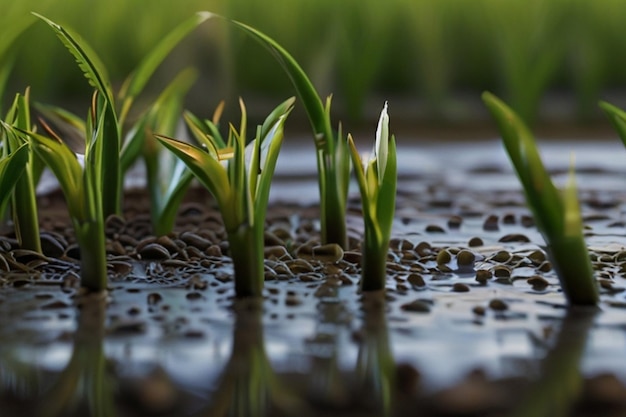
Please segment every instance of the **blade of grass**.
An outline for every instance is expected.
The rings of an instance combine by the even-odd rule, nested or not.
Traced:
[[[29,157],[24,172],[15,185],[15,189],[12,198],[12,213],[16,235],[21,248],[42,253],[36,197],[36,185],[40,169],[37,165],[39,161],[33,151],[29,153]],[[31,129],[31,121],[29,101],[30,94],[28,88],[24,95],[20,94],[16,95],[11,113],[6,119],[18,128],[25,130]],[[14,131],[7,131],[7,145],[12,149],[19,147],[23,143],[30,143],[30,137],[23,135],[19,135]]]
[[[626,147],[626,112],[616,106],[602,100],[599,104],[600,108],[605,112],[617,133]]]
[[[583,236],[576,191],[571,180],[568,188],[562,196],[552,182],[542,162],[532,134],[518,116],[505,104],[492,94],[484,92],[482,98],[499,127],[503,142],[523,187],[528,205],[532,212],[538,229],[543,236],[547,246],[547,250],[568,302],[572,305],[597,305],[599,298],[588,251]]]
[[[66,48],[75,59],[79,67],[89,82],[99,93],[104,99],[106,104],[104,116],[103,135],[107,142],[101,159],[103,175],[107,180],[102,188],[103,196],[102,200],[104,217],[107,217],[112,214],[119,214],[121,208],[122,178],[120,163],[121,131],[114,106],[114,97],[107,72],[99,57],[85,41],[79,42],[79,38],[63,27],[49,19],[37,13],[32,13],[50,26]]]
[[[321,227],[322,239],[323,243],[336,243],[345,248],[347,245],[345,213],[348,187],[350,163],[349,151],[345,142],[333,133],[330,118],[330,98],[324,104],[309,78],[301,67],[289,52],[273,39],[252,27],[238,21],[225,18],[215,14],[210,16],[224,19],[240,29],[264,46],[279,63],[290,79],[295,90],[305,109],[313,130],[317,158],[318,178],[320,193]]]
[[[158,43],[142,61],[139,65],[126,80],[119,93],[119,96],[122,101],[119,120],[121,125],[125,121],[128,113],[135,99],[143,90],[145,86],[156,70],[173,49],[177,45],[192,31],[198,26],[209,18],[210,14],[206,12],[199,12],[177,26]]]
[[[23,144],[19,148],[15,150],[6,157],[0,159],[0,218],[4,217],[5,210],[15,185],[22,175],[29,158],[29,148],[27,144]]]

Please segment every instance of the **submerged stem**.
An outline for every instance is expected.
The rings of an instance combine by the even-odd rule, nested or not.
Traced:
[[[361,266],[362,266],[362,276],[361,287],[362,291],[375,291],[384,290],[386,285],[386,269],[387,255],[389,244],[389,240],[381,242],[375,235],[374,231],[370,227],[366,227],[365,237],[363,242]]]
[[[235,276],[235,289],[236,297],[261,297],[264,284],[264,254],[263,229],[255,226],[251,227],[244,223],[236,230],[228,232],[228,238],[230,249],[230,254],[233,263]]]
[[[104,221],[89,221],[81,222],[75,219],[74,226],[80,250],[81,268],[81,286],[90,291],[96,292],[105,290],[107,286],[107,268],[106,249],[104,225]]]
[[[549,239],[548,250],[561,285],[565,294],[566,298],[570,304],[582,306],[587,305],[592,306],[597,304],[599,300],[597,285],[593,278],[594,274],[585,242],[581,237],[574,237],[555,238]]]

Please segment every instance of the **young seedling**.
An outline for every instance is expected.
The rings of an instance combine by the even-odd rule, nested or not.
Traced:
[[[159,135],[157,139],[184,162],[198,180],[206,187],[216,200],[228,235],[229,249],[235,272],[235,292],[237,297],[261,297],[264,284],[264,229],[271,181],[282,141],[284,123],[293,106],[295,99],[291,98],[280,105],[268,116],[262,125],[257,127],[255,138],[246,146],[246,112],[244,104],[240,101],[242,115],[239,131],[232,125],[229,130],[228,138],[225,142],[212,122],[188,116],[190,127],[195,136],[201,143],[201,147]]]
[[[140,151],[146,168],[146,178],[150,199],[151,218],[153,233],[158,236],[166,235],[173,230],[176,214],[185,193],[193,178],[192,174],[181,160],[170,152],[163,152],[163,147],[153,136],[154,131],[166,136],[175,135],[183,109],[183,100],[186,93],[192,85],[196,78],[196,71],[187,70],[180,73],[161,94],[153,105],[142,118],[130,135],[144,135],[144,138],[132,139],[126,142],[130,146],[136,147],[143,145],[142,149],[129,149],[125,147],[122,152],[122,172],[126,171],[133,161],[132,158]]]
[[[34,150],[56,177],[64,194],[80,250],[81,272],[81,286],[93,292],[105,290],[107,285],[107,272],[104,223],[102,199],[104,185],[107,181],[104,160],[105,123],[109,106],[106,102],[106,98],[95,92],[93,96],[91,108],[86,127],[86,143],[83,166],[76,155],[61,138],[49,129],[50,137],[16,128],[5,123],[4,128],[29,136]]]
[[[583,237],[581,217],[574,177],[573,168],[570,174],[570,180],[561,194],[553,184],[542,162],[534,139],[528,128],[510,108],[491,93],[485,92],[481,97],[498,125],[505,148],[512,162],[525,192],[527,202],[532,212],[538,229],[544,238],[548,252],[568,302],[573,306],[596,305],[599,299],[598,292],[588,251]]]
[[[289,77],[298,96],[304,106],[313,130],[316,150],[320,201],[322,243],[335,243],[347,249],[347,239],[345,215],[350,171],[350,159],[346,141],[342,137],[341,126],[337,133],[333,132],[331,125],[330,112],[331,100],[329,96],[324,105],[311,81],[296,60],[279,44],[273,39],[256,29],[237,21],[226,19],[266,47],[277,60]],[[213,14],[210,16],[221,17]]]
[[[378,123],[374,148],[368,160],[363,162],[355,146],[352,136],[348,134],[348,141],[361,196],[364,225],[364,239],[362,247],[362,279],[361,286],[363,291],[375,291],[384,289],[386,281],[386,262],[395,210],[397,179],[396,145],[394,136],[389,137],[389,117],[387,111],[387,104],[385,104]]]
[[[29,156],[23,173],[17,181],[12,196],[11,212],[18,242],[21,248],[42,253],[35,189],[44,166],[33,152],[29,152]],[[31,122],[29,100],[29,89],[22,95],[18,93],[4,121],[15,127],[24,130],[32,129]],[[29,137],[18,133],[10,129],[3,129],[4,144],[9,152],[30,141]]]
[[[105,67],[99,57],[87,43],[81,40],[69,30],[50,20],[45,17],[35,13],[35,15],[51,27],[63,44],[74,57],[78,65],[91,85],[105,98],[106,106],[103,123],[104,135],[108,144],[104,147],[102,163],[104,174],[107,179],[103,189],[103,212],[105,217],[120,213],[123,182],[123,172],[121,168],[121,158],[127,158],[133,160],[132,156],[122,156],[121,151],[141,149],[141,146],[126,146],[122,150],[122,129],[133,104],[146,85],[153,74],[172,49],[190,32],[210,16],[206,13],[198,13],[176,27],[157,44],[125,81],[119,95],[119,109],[117,108],[111,84]],[[143,133],[138,135],[128,136],[139,140],[144,137]],[[59,112],[61,117],[67,119],[68,112]],[[78,129],[85,132],[84,126],[79,125]],[[77,118],[69,117],[75,122]]]

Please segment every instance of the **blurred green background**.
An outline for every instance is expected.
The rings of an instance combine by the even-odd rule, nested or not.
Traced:
[[[531,123],[555,118],[577,125],[601,120],[596,101],[601,97],[618,103],[626,83],[626,1],[622,0],[313,0],[168,0],[0,0],[2,37],[0,41],[0,56],[4,72],[14,60],[5,92],[4,102],[29,85],[36,100],[71,106],[75,100],[89,100],[90,89],[71,58],[49,28],[29,14],[36,11],[78,32],[100,55],[115,82],[121,82],[157,40],[184,19],[199,10],[209,10],[248,23],[275,38],[293,54],[313,80],[322,95],[333,94],[333,108],[338,116],[355,123],[376,114],[385,99],[391,100],[391,112],[405,118],[446,123],[471,122],[480,106],[480,93],[487,89],[503,97]],[[155,95],[182,68],[195,65],[202,74],[188,101],[190,109],[209,114],[218,101],[224,98],[236,105],[235,98],[241,95],[251,105],[270,108],[293,91],[283,73],[266,51],[223,22],[209,20],[177,48],[151,83]]]

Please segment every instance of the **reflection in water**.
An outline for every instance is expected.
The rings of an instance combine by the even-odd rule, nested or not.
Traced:
[[[391,413],[396,368],[389,341],[384,299],[384,293],[366,294],[364,301],[364,317],[356,370],[356,387],[360,393],[359,398],[366,402],[365,406],[370,410],[376,411],[374,415],[387,416]]]
[[[114,406],[113,387],[111,378],[107,376],[107,363],[104,353],[103,344],[106,303],[105,297],[98,294],[84,297],[78,319],[78,328],[74,338],[74,347],[70,361],[59,377],[57,381],[38,403],[35,416],[52,417],[64,415],[114,416]]]
[[[16,415],[23,415],[45,417],[70,416],[85,416],[106,417],[115,415],[114,407],[113,384],[107,368],[107,362],[104,354],[103,343],[106,306],[105,294],[94,294],[82,297],[71,357],[64,369],[51,384],[43,384],[38,381],[40,375],[29,374],[22,380],[22,384],[30,385],[32,389],[25,389],[20,393],[29,392],[25,395],[13,391],[14,401],[12,401]],[[7,386],[7,381],[3,379],[3,385]]]
[[[269,415],[274,416],[307,416],[303,404],[296,396],[290,394],[289,389],[282,384],[273,370],[265,351],[264,342],[262,317],[263,311],[262,300],[250,299],[234,300],[234,310],[236,315],[231,356],[220,378],[218,388],[213,397],[212,404],[207,408],[196,414],[196,416],[216,417],[227,416],[256,417]]]
[[[563,321],[555,343],[541,363],[539,379],[532,383],[525,399],[521,402],[519,407],[512,415],[516,417],[557,417],[569,415],[573,404],[582,390],[583,378],[580,369],[580,364],[584,354],[589,332],[593,326],[594,319],[599,311],[595,309],[581,309],[571,308]]]

